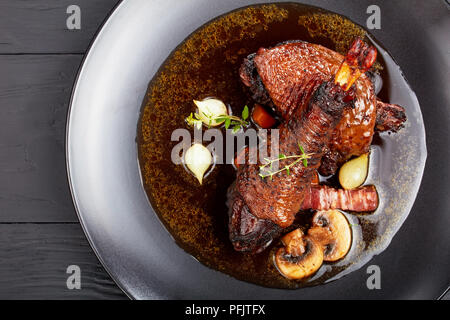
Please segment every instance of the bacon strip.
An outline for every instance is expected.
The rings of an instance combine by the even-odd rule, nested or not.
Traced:
[[[374,186],[366,186],[351,190],[336,189],[323,185],[319,185],[315,186],[311,186],[310,192],[306,193],[302,206],[302,210],[310,209],[317,210],[323,210],[338,209],[356,212],[371,212],[377,209],[379,201],[377,192]]]

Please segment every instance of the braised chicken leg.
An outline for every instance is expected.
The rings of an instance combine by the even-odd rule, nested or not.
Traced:
[[[228,205],[230,209],[230,237],[237,250],[262,250],[278,232],[280,228],[286,228],[292,224],[296,214],[301,208],[306,196],[310,193],[311,182],[330,141],[332,134],[344,115],[344,110],[350,108],[355,94],[355,88],[353,84],[364,71],[372,65],[376,57],[376,51],[373,47],[361,46],[361,42],[358,38],[354,43],[334,78],[317,85],[317,79],[313,79],[302,88],[302,98],[295,101],[298,105],[289,119],[280,126],[279,131],[280,138],[279,147],[280,154],[289,155],[297,153],[300,147],[302,152],[311,155],[307,162],[299,162],[289,168],[288,174],[280,172],[265,180],[261,173],[261,165],[249,164],[239,167],[236,182],[230,187]],[[247,232],[246,227],[242,228],[243,216],[257,218],[251,223],[258,226],[257,231],[253,236],[261,237],[253,242],[248,238],[243,245],[239,231]],[[288,158],[281,159],[279,165],[283,167]],[[235,228],[238,221],[239,227]]]
[[[314,82],[310,80],[315,79],[325,81],[337,72],[340,67],[344,57],[338,53],[322,46],[301,41],[289,41],[270,49],[261,48],[258,52],[247,57],[241,67],[240,74],[243,84],[249,88],[253,99],[257,102],[272,107],[286,120],[294,115],[301,116],[301,112],[294,112],[299,108],[304,111],[308,97],[308,92],[316,90],[320,82]],[[320,170],[323,175],[329,175],[334,174],[339,166],[353,156],[358,156],[369,151],[375,129],[382,131],[390,130],[395,132],[401,128],[406,119],[404,109],[397,105],[384,104],[375,97],[374,87],[369,77],[362,73],[355,83],[355,98],[353,102],[354,108],[346,109],[340,122],[334,129],[326,152]],[[314,87],[309,87],[314,83]]]

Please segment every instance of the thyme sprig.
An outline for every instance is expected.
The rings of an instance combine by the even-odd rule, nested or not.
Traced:
[[[208,127],[211,127],[213,123],[217,123],[224,122],[225,128],[228,129],[232,126],[232,132],[234,133],[238,132],[242,128],[246,127],[250,124],[247,120],[249,116],[249,110],[248,106],[245,106],[240,117],[229,115],[218,115],[208,114],[203,112],[199,113],[191,113],[189,117],[185,119],[189,126],[196,126],[199,130],[202,127],[204,119],[202,119],[202,116],[207,119],[208,123],[207,122]]]
[[[279,154],[278,159],[273,159],[263,158],[266,163],[260,166],[260,171],[259,176],[263,179],[268,177],[272,180],[274,175],[286,171],[287,175],[290,175],[290,171],[292,167],[293,167],[300,162],[302,162],[303,166],[306,167],[308,166],[308,159],[310,159],[313,154],[306,154],[303,147],[299,144],[298,144],[301,154],[287,156],[283,154]],[[288,160],[293,159],[291,163],[278,170],[274,170],[273,165],[277,162],[284,160]]]
[[[201,120],[200,115],[197,113],[192,113],[185,119],[188,125],[191,126],[195,127],[200,130],[201,129],[203,124],[203,120]]]

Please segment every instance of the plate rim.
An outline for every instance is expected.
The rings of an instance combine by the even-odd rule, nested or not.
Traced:
[[[76,214],[85,237],[89,245],[102,266],[109,276],[122,292],[131,300],[136,300],[119,278],[115,276],[100,254],[89,232],[79,208],[71,173],[70,154],[69,144],[70,136],[70,126],[73,108],[73,103],[81,75],[82,74],[87,61],[92,53],[92,51],[99,39],[99,37],[110,20],[117,12],[121,6],[125,3],[125,0],[119,0],[106,16],[96,31],[84,54],[76,75],[71,92],[65,125],[65,155],[66,173],[68,181],[71,198]]]

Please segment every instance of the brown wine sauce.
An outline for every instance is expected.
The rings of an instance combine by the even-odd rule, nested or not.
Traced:
[[[377,239],[379,224],[383,222],[383,214],[379,212],[371,214],[345,214],[352,226],[353,238],[352,248],[344,259],[335,263],[325,263],[316,274],[307,280],[295,281],[284,278],[276,269],[273,262],[273,253],[281,243],[277,239],[261,254],[243,254],[235,251],[228,237],[228,210],[226,206],[227,189],[235,179],[236,171],[232,165],[216,165],[214,169],[205,179],[202,186],[182,165],[174,165],[171,160],[171,150],[178,142],[171,142],[172,132],[178,128],[188,128],[184,119],[196,109],[192,101],[212,96],[220,99],[230,106],[234,114],[239,115],[245,105],[253,107],[254,103],[248,96],[239,79],[239,66],[245,57],[263,47],[270,47],[287,40],[302,40],[322,45],[344,54],[356,36],[366,37],[366,31],[346,18],[315,7],[291,3],[272,5],[258,5],[240,9],[219,17],[203,26],[192,34],[174,50],[151,82],[141,115],[138,131],[139,160],[145,189],[153,207],[166,228],[181,247],[203,264],[239,279],[268,287],[291,288],[315,285],[336,279],[352,271]],[[370,168],[377,167],[377,156],[389,143],[389,137],[375,136]],[[299,227],[306,231],[309,226],[313,212],[298,213],[296,222],[289,230]],[[379,59],[376,67],[383,81],[389,81],[383,61]],[[381,90],[380,97],[389,102],[388,93]],[[337,188],[336,178],[331,178],[326,181]]]

